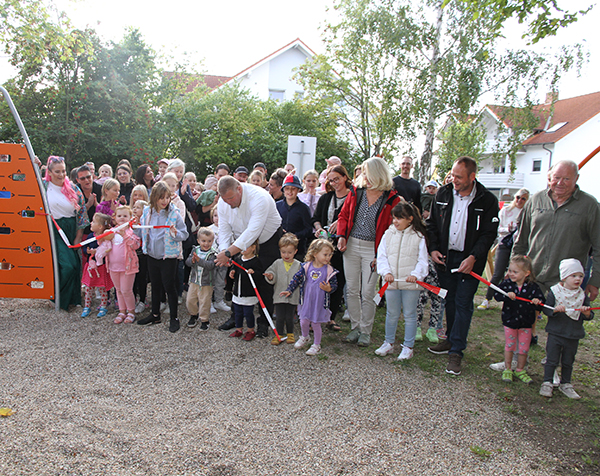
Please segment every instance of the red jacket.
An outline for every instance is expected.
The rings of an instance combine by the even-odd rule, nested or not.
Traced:
[[[367,189],[363,188],[360,188],[351,190],[343,205],[338,218],[337,230],[337,234],[347,239],[353,227],[358,204]],[[392,222],[392,216],[391,211],[395,205],[399,203],[401,199],[394,188],[384,193],[384,199],[377,216],[375,245],[375,255],[377,254],[377,250],[384,233],[388,229]]]

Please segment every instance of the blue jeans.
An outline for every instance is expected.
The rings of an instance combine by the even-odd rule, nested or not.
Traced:
[[[243,328],[244,319],[246,320],[246,324],[249,329],[253,329],[255,326],[254,305],[250,306],[241,305],[236,303],[232,303],[234,313],[235,317],[236,328],[241,329]]]
[[[414,346],[417,324],[417,307],[420,296],[420,290],[401,290],[395,289],[385,291],[387,310],[386,309],[385,337],[385,341],[390,344],[394,344],[397,326],[401,311],[404,313],[405,329],[404,346],[411,348],[415,347]]]
[[[447,271],[441,271],[439,274],[440,286],[448,290],[445,307],[447,327],[447,339],[452,344],[449,353],[459,354],[462,358],[463,352],[467,345],[467,339],[473,313],[474,310],[473,299],[478,287],[479,281],[471,276],[460,273],[451,273]]]

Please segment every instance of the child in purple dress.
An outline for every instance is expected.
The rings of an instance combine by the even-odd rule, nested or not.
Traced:
[[[337,289],[337,271],[329,264],[335,248],[327,239],[317,239],[312,242],[306,254],[305,261],[288,286],[287,290],[280,293],[281,296],[290,296],[296,288],[300,286],[300,303],[298,307],[298,313],[300,320],[302,335],[295,344],[295,349],[302,349],[309,341],[309,331],[312,324],[314,336],[314,343],[305,354],[310,355],[316,355],[321,351],[322,324],[330,321],[331,313],[329,306],[331,293]]]

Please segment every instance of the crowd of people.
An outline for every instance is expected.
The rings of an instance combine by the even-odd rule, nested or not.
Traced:
[[[269,174],[264,163],[232,169],[220,163],[202,184],[180,159],[160,159],[156,176],[147,163],[135,170],[123,159],[114,172],[110,166],[87,163],[73,170],[68,178],[63,157],[51,156],[42,170],[50,211],[68,241],[76,245],[86,239],[85,247],[70,249],[57,232],[61,308],[81,304],[81,289],[84,297],[81,316],[106,316],[111,298],[118,310],[114,323],[160,324],[163,314],[170,314],[169,331],[179,331],[178,309],[186,292],[187,326],[209,330],[211,315],[218,309],[232,314],[218,329],[231,332],[230,337],[247,341],[268,336],[270,323],[275,333],[273,346],[286,342],[301,350],[313,341],[305,354],[314,356],[321,351],[322,325],[333,332],[341,329],[337,322],[344,301],[351,330],[342,340],[363,347],[369,346],[375,317],[377,285],[385,285],[385,340],[375,353],[381,357],[393,352],[399,318],[404,314],[404,338],[397,360],[411,359],[416,341],[424,339],[421,327],[426,299],[432,299],[426,336],[431,354],[448,354],[447,373],[460,376],[474,307],[474,297],[494,243],[495,265],[491,284],[480,308],[486,309],[493,298],[503,303],[502,322],[505,332],[505,360],[490,367],[502,371],[502,380],[532,382],[526,370],[529,346],[538,342],[535,327],[541,311],[548,315],[546,368],[540,394],[549,398],[555,385],[569,398],[579,398],[570,381],[579,339],[584,336],[583,321],[594,317],[589,305],[598,295],[600,260],[600,208],[596,199],[578,188],[578,165],[569,161],[558,162],[549,172],[547,188],[532,195],[523,188],[500,210],[498,198],[476,179],[477,161],[468,157],[458,158],[441,186],[433,179],[423,189],[411,176],[412,158],[401,158],[401,173],[394,178],[387,163],[380,157],[369,158],[349,174],[338,157],[329,157],[325,171],[310,170],[298,177],[292,163]],[[424,283],[448,290],[444,300]],[[301,333],[296,339],[293,327],[298,316]],[[94,294],[100,303],[96,311],[92,305]],[[151,286],[151,301],[147,295],[148,281]]]

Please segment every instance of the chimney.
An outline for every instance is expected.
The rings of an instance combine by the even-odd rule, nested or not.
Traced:
[[[550,93],[546,93],[546,97],[545,100],[544,105],[549,105],[557,101],[558,101],[558,92],[548,92]]]

